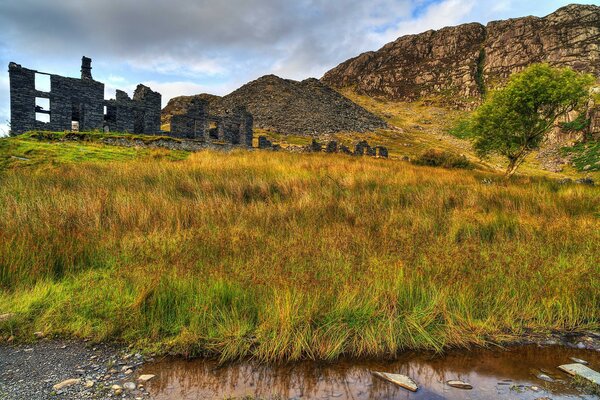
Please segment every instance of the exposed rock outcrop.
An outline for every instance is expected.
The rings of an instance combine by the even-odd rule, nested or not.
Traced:
[[[245,85],[228,95],[223,97],[209,95],[185,96],[172,99],[162,111],[162,123],[168,123],[172,115],[183,114],[194,97],[208,101],[210,113],[219,113],[226,109],[231,109],[237,106],[244,106],[254,116],[254,127],[285,134],[322,134],[348,131],[355,132],[366,132],[386,127],[386,123],[381,119],[340,94],[316,79],[308,79],[301,82],[283,79],[273,75],[267,75]]]
[[[353,87],[357,93],[394,100],[413,100],[426,96],[443,96],[461,101],[477,99],[487,89],[503,82],[510,74],[517,72],[534,63],[547,62],[555,66],[569,66],[576,70],[588,72],[600,77],[600,7],[592,5],[569,5],[544,18],[528,17],[492,22],[485,26],[476,23],[468,24],[402,37],[375,52],[368,52],[341,64],[324,75],[322,81],[335,88]]]

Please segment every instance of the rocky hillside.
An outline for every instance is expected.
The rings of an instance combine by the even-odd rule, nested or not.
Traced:
[[[401,37],[377,51],[362,54],[341,64],[324,75],[322,81],[335,88],[353,87],[358,94],[395,100],[414,100],[421,97],[435,95],[450,96],[464,100],[478,98],[486,89],[504,81],[511,74],[521,70],[532,63],[547,62],[556,66],[570,66],[576,70],[590,72],[600,77],[600,7],[592,5],[569,5],[544,18],[529,17],[492,22],[485,26],[475,23]]]
[[[255,127],[285,134],[301,134],[372,131],[387,126],[384,121],[316,79],[308,79],[301,82],[283,79],[273,75],[267,75],[245,85],[228,95],[221,97],[204,94],[196,96],[183,96],[172,99],[162,111],[163,123],[168,123],[172,115],[184,113],[192,98],[199,97],[208,101],[210,113],[219,114],[224,110],[239,105],[244,105],[253,114]]]

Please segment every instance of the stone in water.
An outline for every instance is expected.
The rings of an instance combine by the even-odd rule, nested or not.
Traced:
[[[573,364],[562,365],[557,368],[571,375],[575,376],[579,376],[595,384],[600,385],[600,373],[597,372],[582,364],[577,363]]]
[[[588,365],[588,362],[584,360],[574,357],[570,357],[571,360],[576,363],[584,365]]]
[[[536,375],[537,378],[547,382],[554,382],[554,379],[548,375],[543,373],[540,373]]]
[[[448,383],[447,384],[452,387],[462,389],[469,390],[473,389],[473,386],[470,384],[466,382],[458,380],[450,380],[446,382]]]
[[[408,390],[415,392],[418,390],[418,386],[412,379],[407,376],[399,374],[393,374],[389,373],[372,371],[372,374],[376,377],[399,386]]]

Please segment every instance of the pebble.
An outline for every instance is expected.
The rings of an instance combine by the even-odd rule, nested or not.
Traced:
[[[136,384],[132,382],[127,382],[123,384],[123,388],[129,391],[132,391],[136,389]]]
[[[14,314],[12,313],[3,313],[5,314],[0,314],[0,322],[3,322],[8,320],[14,316]]]
[[[148,374],[143,374],[138,377],[138,380],[142,382],[146,382],[154,378],[155,376],[156,375]]]
[[[58,391],[60,390],[76,384],[80,383],[81,380],[79,379],[68,379],[54,385],[53,386],[53,390]]]

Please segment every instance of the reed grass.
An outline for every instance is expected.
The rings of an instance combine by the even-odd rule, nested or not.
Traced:
[[[491,173],[421,167],[398,161],[332,155],[234,151],[230,153],[203,151],[176,162],[167,158],[58,164],[48,168],[14,168],[0,173],[0,313],[12,314],[0,323],[0,335],[26,340],[39,330],[48,335],[124,341],[150,350],[219,357],[225,361],[249,356],[264,361],[309,359],[332,360],[341,357],[392,357],[402,350],[482,345],[551,330],[571,331],[600,328],[600,188],[521,176],[509,182]]]

